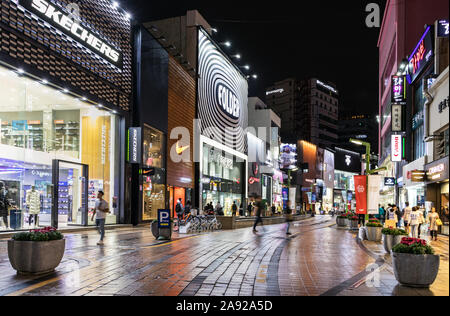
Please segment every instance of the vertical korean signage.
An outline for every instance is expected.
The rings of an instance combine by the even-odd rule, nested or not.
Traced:
[[[406,94],[406,76],[392,76],[392,103],[401,104],[406,104],[407,95]]]
[[[403,105],[399,104],[393,104],[392,107],[392,132],[404,132],[403,115],[404,111],[403,110]]]
[[[368,207],[367,200],[367,176],[354,176],[355,187],[356,207],[356,212],[357,214],[366,215],[367,213],[367,205]]]
[[[128,135],[128,146],[127,161],[131,164],[141,164],[142,158],[142,128],[136,128],[132,127],[134,128],[129,128]]]
[[[392,158],[392,162],[401,162],[403,157],[403,137],[400,135],[392,135],[392,140],[391,144],[392,148],[391,153]]]

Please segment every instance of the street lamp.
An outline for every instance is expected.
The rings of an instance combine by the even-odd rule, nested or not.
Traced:
[[[371,144],[360,140],[354,139],[350,139],[350,142],[359,146],[365,146],[366,148],[366,174],[369,175],[370,171],[370,164],[371,148]]]

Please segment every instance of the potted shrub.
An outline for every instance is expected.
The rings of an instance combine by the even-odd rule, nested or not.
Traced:
[[[338,227],[347,227],[348,225],[348,213],[343,213],[345,214],[338,215],[336,220],[337,222]]]
[[[359,218],[355,214],[351,214],[348,218],[348,220],[349,226],[351,230],[358,230],[359,228]]]
[[[38,230],[33,230],[29,232],[16,233],[8,243],[8,254],[11,265],[19,274],[31,275],[38,275],[53,272],[60,263],[64,255],[65,249],[65,240],[63,235],[55,229],[50,227]]]
[[[436,255],[433,248],[427,244],[425,240],[410,238],[403,238],[400,244],[393,247],[392,252],[392,259],[395,276],[398,282],[402,285],[412,287],[427,288],[435,282],[439,271],[440,263],[440,256]]]
[[[372,219],[371,219],[367,225],[366,224],[367,232],[368,241],[381,242],[382,238],[382,234],[383,226],[380,221]]]
[[[409,234],[405,231],[405,230],[393,228],[394,227],[390,227],[382,230],[384,247],[387,253],[391,253],[393,246],[400,244],[403,238]]]

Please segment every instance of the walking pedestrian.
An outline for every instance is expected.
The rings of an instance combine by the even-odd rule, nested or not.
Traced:
[[[177,204],[175,208],[175,212],[176,212],[178,220],[179,225],[181,223],[179,222],[183,219],[184,215],[183,217],[184,212],[184,208],[182,204],[182,198],[178,199]]]
[[[418,207],[414,207],[412,210],[410,217],[411,237],[415,238],[419,238],[420,236],[420,230],[419,226],[421,225],[421,219],[423,216],[419,210],[419,208]]]
[[[410,231],[410,224],[412,209],[410,206],[409,202],[406,202],[405,205],[406,206],[403,212],[403,216],[404,222],[405,230],[409,235]]]
[[[232,207],[232,216],[235,217],[236,217],[238,209],[236,202],[237,201],[234,201]]]
[[[253,228],[253,232],[258,232],[256,229],[257,226],[260,222],[263,226],[262,214],[263,208],[262,201],[261,197],[255,194],[252,198],[254,200],[255,204],[254,209],[256,217],[255,222]]]
[[[386,215],[386,223],[388,227],[392,227],[393,228],[397,227],[398,220],[397,215],[394,208],[393,209],[393,205],[389,205]]]
[[[430,226],[430,229],[431,239],[437,241],[438,239],[438,232],[440,224],[442,224],[442,222],[440,219],[439,215],[436,211],[436,208],[433,207],[431,210],[431,213],[428,215],[427,222]]]
[[[385,224],[386,216],[386,212],[384,206],[382,206],[380,205],[379,209],[379,213],[378,215],[379,219],[383,225]]]
[[[419,207],[417,207],[417,209],[419,212],[420,217],[419,219],[418,236],[419,240],[421,238],[422,228],[422,227],[426,222],[426,210]]]
[[[96,225],[98,229],[100,236],[100,241],[96,244],[99,245],[104,245],[105,229],[105,225],[107,214],[110,213],[109,206],[107,202],[103,199],[104,195],[104,191],[99,191],[97,197],[97,199],[94,211],[92,217],[92,221],[94,220],[94,216],[96,216]]]
[[[292,221],[292,209],[288,206],[284,212],[285,217],[287,225],[286,235],[291,235],[290,230],[290,224]]]
[[[239,208],[239,213],[240,217],[243,217],[244,215],[244,207],[242,201]]]
[[[402,226],[402,221],[403,215],[399,207],[395,205],[393,205],[393,207],[397,216],[397,228],[401,228]]]
[[[247,217],[250,217],[253,212],[253,202],[250,202],[247,208]]]

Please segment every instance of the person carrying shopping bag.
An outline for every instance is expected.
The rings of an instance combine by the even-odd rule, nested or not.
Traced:
[[[439,226],[442,226],[442,222],[439,217],[439,214],[437,213],[435,208],[434,207],[431,209],[431,213],[430,213],[427,218],[427,222],[429,225],[430,232],[432,241],[437,241],[438,239],[438,234]]]

